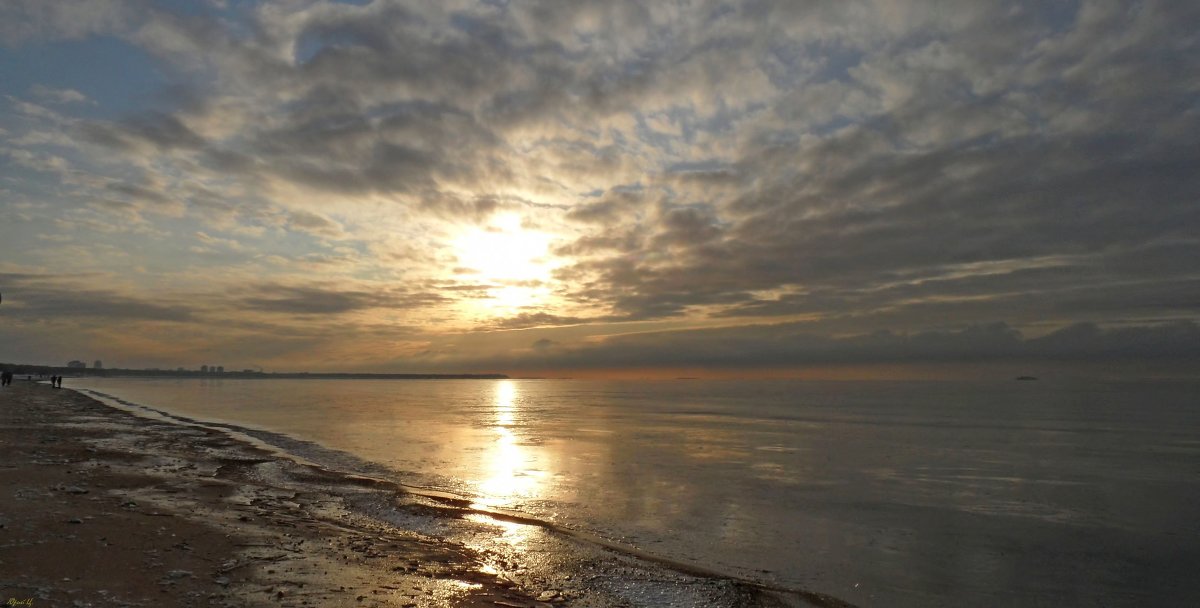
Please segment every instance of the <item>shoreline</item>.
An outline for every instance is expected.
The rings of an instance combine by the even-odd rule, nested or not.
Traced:
[[[515,514],[481,511],[450,497],[417,492],[394,482],[323,469],[266,446],[256,446],[218,427],[165,414],[162,421],[128,412],[75,391],[22,382],[0,392],[0,475],[12,493],[0,506],[0,571],[0,592],[10,599],[53,605],[94,602],[111,605],[250,605],[507,606],[511,607],[707,605],[750,606],[849,606],[835,598],[807,591],[776,589],[648,555]]]
[[[264,481],[255,468],[286,465],[271,455],[219,433],[146,420],[113,409],[78,392],[20,382],[0,393],[0,477],[10,493],[0,505],[0,572],[0,589],[5,601],[32,601],[32,605],[253,605],[416,606],[433,605],[549,607],[513,583],[486,573],[483,558],[452,544],[375,524],[346,510],[340,495],[328,492],[334,479],[315,480],[311,491],[300,492]]]
[[[446,518],[482,516],[509,523],[542,528],[554,534],[656,564],[686,575],[717,580],[726,580],[765,592],[792,595],[804,599],[808,605],[835,608],[853,606],[848,603],[828,595],[812,591],[789,588],[744,578],[695,564],[664,557],[590,533],[570,528],[517,511],[478,504],[469,497],[455,494],[445,491],[410,485],[365,473],[354,473],[333,469],[282,448],[250,433],[255,432],[278,436],[276,432],[259,429],[251,429],[226,422],[208,422],[134,403],[91,389],[74,389],[111,407],[139,416],[145,416],[181,425],[215,430],[233,435],[235,439],[246,442],[257,448],[326,474],[337,476],[367,485],[373,485],[384,490],[431,501],[427,508],[443,511]]]
[[[158,379],[253,379],[374,380],[487,380],[510,379],[509,375],[493,372],[467,373],[409,373],[329,372],[270,372],[254,370],[215,370],[100,368],[77,367],[0,362],[0,369],[12,370],[19,377],[23,376],[42,380],[51,375],[64,375],[69,378],[135,378]]]

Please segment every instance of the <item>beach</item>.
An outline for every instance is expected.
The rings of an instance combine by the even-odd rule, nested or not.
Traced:
[[[550,606],[753,605],[845,605],[823,596],[777,593],[738,581],[673,570],[543,531],[545,538],[516,552],[478,551],[459,541],[467,534],[502,534],[517,524],[489,521],[454,500],[405,495],[375,480],[339,473],[290,459],[207,426],[147,418],[120,411],[74,391],[21,380],[0,392],[0,487],[5,488],[0,507],[0,592],[7,603],[37,606],[197,606],[201,605],[546,607]],[[592,582],[597,571],[643,583],[622,590]],[[408,528],[371,515],[385,509]]]
[[[155,605],[682,607],[870,606],[1193,605],[1199,591],[1188,573],[1197,553],[1193,508],[1200,489],[1192,473],[1198,448],[1192,384],[944,383],[859,383],[447,381],[68,379],[66,390],[20,380],[0,393],[0,601],[46,606]]]

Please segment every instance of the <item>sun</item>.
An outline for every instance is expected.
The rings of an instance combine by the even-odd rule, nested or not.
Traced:
[[[493,314],[509,314],[517,309],[541,304],[548,298],[550,291],[548,285],[553,270],[548,249],[553,237],[546,233],[525,228],[519,215],[508,214],[495,217],[485,228],[473,227],[460,235],[453,243],[458,264],[464,270],[471,273],[481,283],[487,285],[487,297],[479,303]]]
[[[547,234],[523,229],[519,216],[508,215],[495,218],[487,228],[473,228],[460,236],[455,244],[460,265],[477,273],[483,279],[500,282],[543,280],[549,276],[549,270],[545,264],[550,238]]]

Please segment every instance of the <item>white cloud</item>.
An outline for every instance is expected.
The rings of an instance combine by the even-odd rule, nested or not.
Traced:
[[[30,92],[36,97],[51,103],[65,104],[80,103],[85,103],[94,104],[95,102],[91,100],[85,95],[76,90],[68,88],[54,88],[39,84],[31,87]]]

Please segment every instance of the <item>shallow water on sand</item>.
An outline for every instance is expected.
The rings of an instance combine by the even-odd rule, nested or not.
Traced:
[[[1200,585],[1192,575],[1200,556],[1200,402],[1200,385],[1176,383],[1065,384],[1044,381],[977,383],[895,382],[448,380],[208,380],[78,379],[71,384],[181,415],[277,432],[383,465],[399,482],[455,492],[486,506],[512,509],[676,559],[750,578],[823,592],[866,606],[1051,605],[1194,605],[1200,602]],[[305,456],[319,460],[330,454],[311,450]]]

